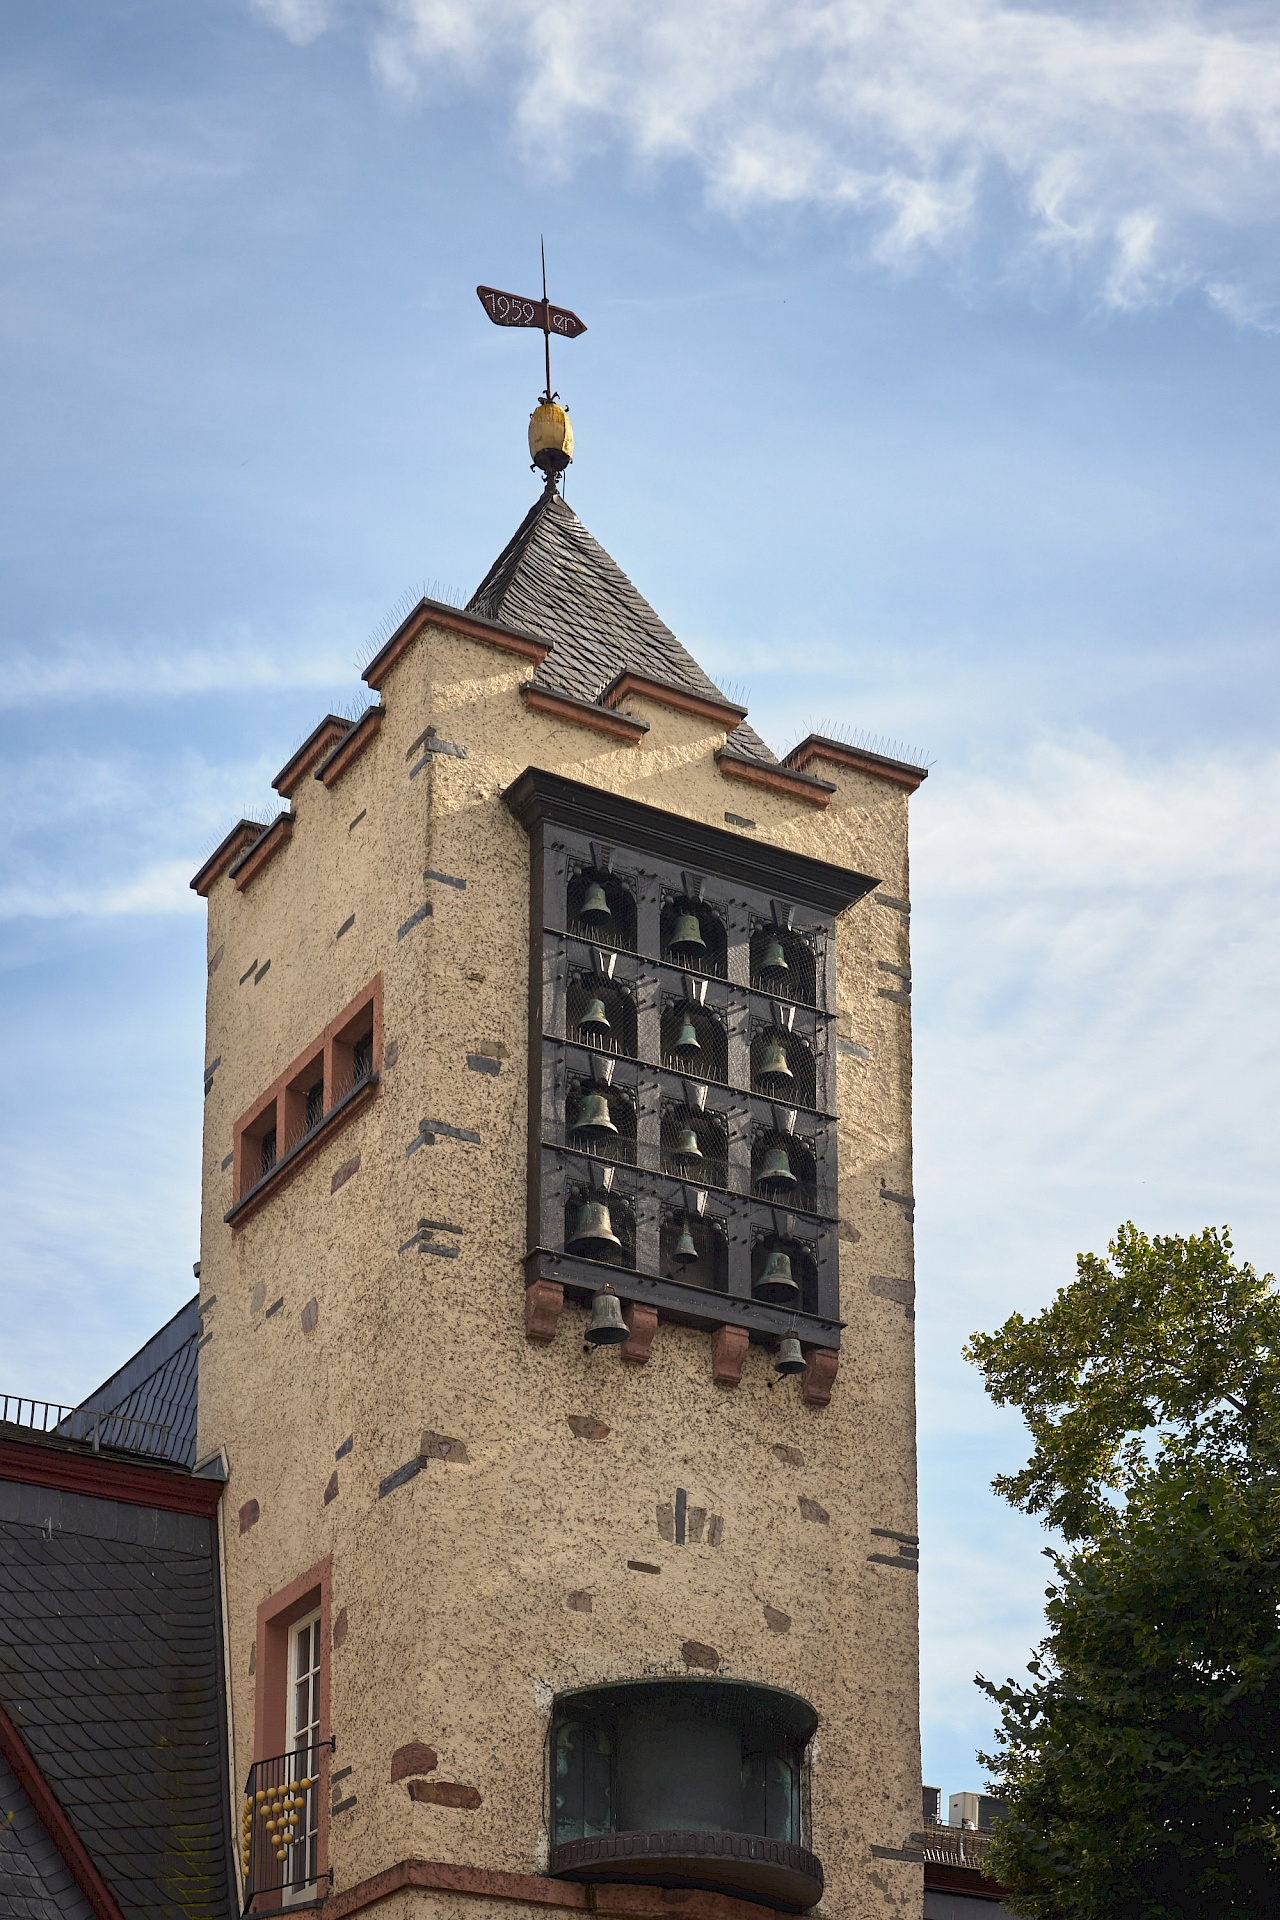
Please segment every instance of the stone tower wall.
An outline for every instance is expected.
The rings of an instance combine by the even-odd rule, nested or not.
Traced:
[[[199,1456],[223,1449],[230,1472],[222,1510],[235,1782],[267,1750],[281,1702],[264,1676],[272,1595],[323,1592],[328,1727],[337,1738],[322,1834],[340,1912],[354,1889],[412,1859],[471,1869],[470,1891],[386,1885],[387,1916],[519,1914],[514,1882],[492,1897],[475,1875],[546,1873],[546,1721],[554,1695],[580,1685],[710,1670],[799,1692],[821,1715],[812,1753],[809,1842],[827,1870],[823,1914],[918,1916],[921,1868],[901,1855],[919,1818],[916,1580],[910,1565],[915,1516],[906,787],[832,758],[810,766],[836,789],[828,807],[720,771],[724,726],[649,698],[624,703],[650,729],[637,744],[538,710],[520,695],[535,661],[443,623],[425,627],[384,674],[382,724],[332,785],[303,773],[278,850],[209,886],[208,1090],[204,1150]],[[806,1404],[794,1381],[775,1382],[770,1351],[752,1345],[737,1387],[714,1385],[708,1333],[662,1323],[646,1365],[583,1347],[584,1311],[568,1304],[549,1345],[526,1339],[523,1305],[528,1078],[529,848],[501,793],[531,765],[725,829],[729,813],[756,823],[729,831],[875,875],[880,886],[838,921],[841,1364],[828,1405]],[[233,1130],[239,1117],[376,980],[381,1004],[377,1088],[233,1228]],[[436,1753],[421,1799],[392,1777],[393,1754],[417,1741]],[[678,1488],[708,1521],[683,1547],[662,1536]]]

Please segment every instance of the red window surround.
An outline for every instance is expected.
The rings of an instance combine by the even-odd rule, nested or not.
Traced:
[[[235,1230],[292,1177],[320,1146],[332,1139],[377,1092],[382,1050],[382,981],[379,973],[238,1119],[233,1130],[233,1205],[224,1217]]]
[[[331,1555],[327,1557],[263,1602],[257,1609],[254,1756],[255,1763],[283,1753],[290,1747],[288,1706],[290,1627],[319,1608],[321,1656],[319,1688],[320,1740],[330,1739]],[[332,1759],[327,1752],[320,1755],[318,1870],[322,1880],[328,1868],[329,1793],[327,1784]],[[270,1910],[265,1902],[260,1910]]]

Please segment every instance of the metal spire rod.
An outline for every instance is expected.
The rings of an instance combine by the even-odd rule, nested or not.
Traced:
[[[549,403],[552,397],[549,348],[550,332],[550,325],[545,254],[545,236],[540,236],[542,272],[542,303],[545,358],[545,385],[544,400]]]

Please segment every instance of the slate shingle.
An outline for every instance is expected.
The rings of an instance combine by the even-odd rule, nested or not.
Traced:
[[[549,484],[467,604],[469,610],[552,642],[551,652],[534,677],[536,683],[594,702],[617,675],[626,669],[701,694],[721,694],[714,684],[562,498],[556,486]],[[774,765],[777,759],[745,720],[728,737],[734,748]]]
[[[5,1758],[0,1753],[0,1913],[8,1920],[94,1920],[93,1912]]]
[[[4,1481],[0,1486],[0,1698],[128,1920],[223,1920],[233,1908],[226,1827],[225,1745],[221,1731],[217,1569],[211,1521]],[[64,1910],[47,1902],[32,1909],[30,1920],[60,1920]],[[0,1914],[10,1912],[0,1877]],[[80,1909],[67,1908],[65,1920],[80,1920]]]
[[[83,1407],[157,1423],[169,1428],[163,1440],[144,1429],[121,1425],[114,1433],[107,1427],[102,1436],[108,1443],[149,1452],[158,1452],[179,1466],[194,1467],[196,1436],[197,1354],[199,1334],[198,1294],[185,1304],[140,1350],[81,1403]],[[78,1438],[84,1430],[80,1421],[71,1429]]]

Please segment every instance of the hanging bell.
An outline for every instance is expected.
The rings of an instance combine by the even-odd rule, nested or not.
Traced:
[[[616,1134],[618,1130],[610,1115],[607,1096],[599,1091],[593,1091],[584,1096],[572,1129],[576,1133],[584,1132],[597,1133],[608,1131]]]
[[[692,1265],[700,1257],[697,1246],[692,1234],[687,1216],[674,1252],[674,1258],[677,1264],[684,1266]]]
[[[697,951],[705,951],[706,943],[701,934],[700,925],[696,914],[686,910],[678,915],[668,946],[671,953],[695,955]]]
[[[580,1030],[598,1033],[608,1032],[611,1024],[607,1016],[603,1000],[598,997],[592,999],[578,1024]]]
[[[776,934],[772,934],[765,944],[757,971],[762,974],[784,973],[790,970],[781,941]]]
[[[690,1014],[686,1012],[679,1032],[673,1043],[671,1051],[676,1055],[691,1055],[701,1051],[701,1046]]]
[[[612,1288],[603,1288],[593,1296],[591,1318],[585,1334],[586,1341],[593,1345],[609,1345],[623,1343],[629,1336],[629,1331],[623,1318],[620,1300]]]
[[[690,1160],[704,1157],[698,1142],[696,1131],[691,1127],[685,1127],[680,1132],[672,1152],[672,1158],[678,1160]]]
[[[789,1255],[776,1249],[769,1253],[765,1266],[753,1290],[756,1297],[779,1304],[787,1304],[798,1297],[799,1289],[794,1280]]]
[[[611,912],[603,886],[597,881],[592,881],[588,886],[578,916],[579,920],[591,926],[599,925],[612,918]]]
[[[781,1341],[777,1360],[774,1369],[775,1373],[782,1377],[793,1375],[804,1372],[806,1364],[799,1340],[795,1335],[787,1335]]]
[[[588,1257],[603,1257],[612,1249],[621,1249],[621,1243],[613,1229],[608,1204],[602,1200],[590,1197],[581,1204],[571,1237],[567,1244],[568,1251]]]
[[[780,1039],[776,1035],[766,1041],[757,1075],[758,1079],[773,1078],[795,1078],[788,1063],[785,1049]]]
[[[785,1147],[775,1143],[765,1150],[757,1176],[758,1184],[794,1185],[796,1181]]]

